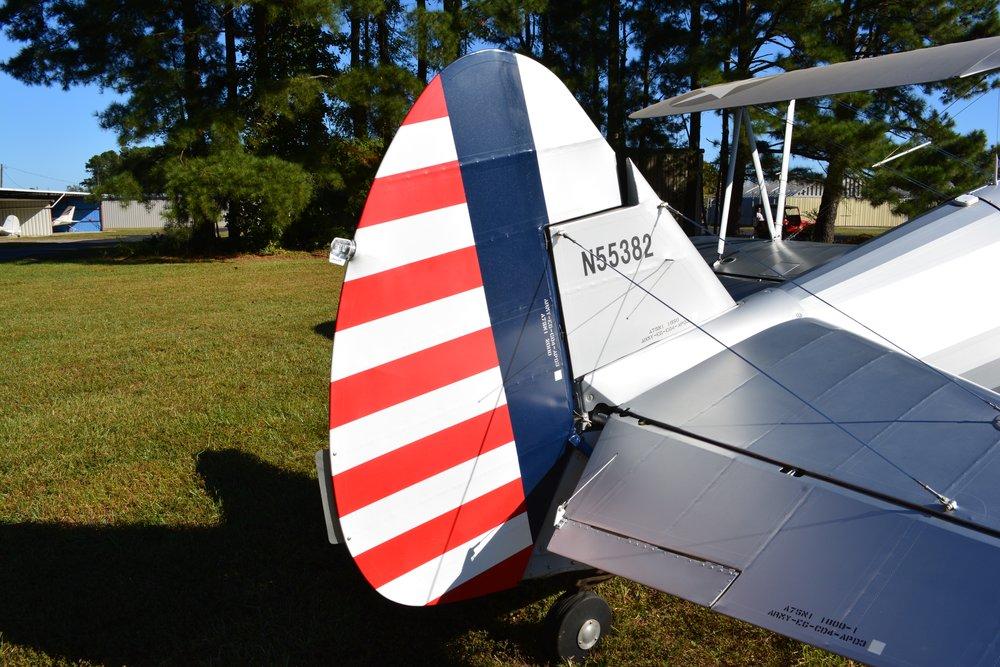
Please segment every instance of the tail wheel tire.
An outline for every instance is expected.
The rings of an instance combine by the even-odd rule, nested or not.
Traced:
[[[554,631],[556,655],[561,660],[583,659],[599,646],[601,641],[612,630],[612,613],[608,603],[590,590],[566,594],[556,602],[549,614],[550,622]]]

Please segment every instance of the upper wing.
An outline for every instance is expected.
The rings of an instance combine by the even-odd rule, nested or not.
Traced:
[[[1000,67],[1000,36],[981,39],[799,70],[776,75],[719,84],[696,90],[656,103],[632,114],[630,118],[650,118],[668,115],[763,104],[850,92],[924,83],[987,72]]]
[[[866,662],[884,664],[994,664],[1000,657],[1000,582],[991,574],[1000,564],[1000,430],[994,427],[996,396],[852,334],[803,318],[771,328],[724,352],[634,399],[626,406],[632,415],[610,418],[549,550],[712,607],[716,610]],[[958,501],[959,509],[948,513],[915,479]]]

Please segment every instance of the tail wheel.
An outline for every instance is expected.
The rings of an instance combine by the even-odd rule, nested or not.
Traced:
[[[564,660],[585,658],[598,647],[601,641],[612,630],[612,612],[608,604],[592,591],[586,590],[567,594],[557,601],[549,613],[549,620],[555,634],[555,647],[558,658]]]

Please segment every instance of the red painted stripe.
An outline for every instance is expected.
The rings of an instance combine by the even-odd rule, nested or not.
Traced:
[[[425,121],[447,116],[447,110],[443,88],[440,76],[435,76],[420,95],[406,116],[403,125]]]
[[[482,279],[475,246],[471,246],[409,264],[345,282],[343,286],[337,318],[338,331],[482,286]]]
[[[359,225],[363,227],[460,204],[466,201],[459,165],[456,161],[375,179],[370,190]]]
[[[336,475],[334,481],[338,513],[343,516],[401,490],[510,442],[514,440],[508,409],[506,405],[475,417]]]
[[[512,588],[522,580],[533,550],[533,546],[529,546],[486,571],[450,590],[437,599],[430,601],[428,605],[460,601],[485,595]]]
[[[498,366],[498,362],[491,329],[487,328],[429,348],[331,383],[331,429],[436,389]]]
[[[355,561],[372,586],[377,588],[489,530],[524,512],[524,498],[522,482],[518,479],[406,532],[355,557]]]

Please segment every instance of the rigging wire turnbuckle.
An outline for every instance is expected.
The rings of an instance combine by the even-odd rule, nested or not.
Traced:
[[[945,512],[952,512],[958,509],[958,504],[956,500],[944,497],[943,496],[942,502]]]
[[[935,496],[938,501],[942,506],[945,512],[953,512],[959,508],[957,501],[942,494],[936,491],[926,484],[921,483],[921,485],[930,493]]]

